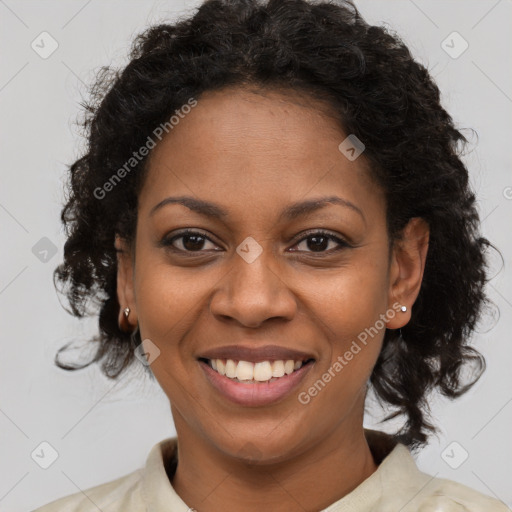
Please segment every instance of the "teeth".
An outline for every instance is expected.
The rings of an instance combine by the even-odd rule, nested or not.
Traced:
[[[282,377],[285,373],[284,366],[284,362],[280,360],[279,361],[275,361],[272,366],[273,371],[272,372],[272,376],[275,377]]]
[[[237,365],[235,361],[228,359],[226,362],[225,371],[225,375],[230,378],[236,378]]]
[[[209,360],[210,366],[220,374],[232,379],[240,381],[251,381],[264,382],[290,374],[302,367],[303,361],[288,360],[266,361],[254,363],[246,361],[237,361],[229,359],[225,360],[219,359]]]
[[[271,363],[267,361],[262,362],[258,362],[254,364],[254,380],[260,381],[266,381],[271,379],[273,371]]]
[[[252,380],[254,372],[254,366],[252,363],[244,361],[239,361],[236,370],[236,377],[240,380]]]
[[[225,375],[226,371],[225,370],[225,364],[223,360],[217,359],[216,362],[216,370],[219,374],[224,375]],[[211,359],[210,362],[211,364]]]

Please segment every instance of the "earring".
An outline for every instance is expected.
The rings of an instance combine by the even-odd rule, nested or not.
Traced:
[[[132,327],[129,322],[128,319],[130,311],[131,311],[129,307],[127,307],[122,310],[122,313],[120,312],[118,320],[118,324],[121,331],[126,332],[126,333],[131,332]]]
[[[401,311],[404,312],[408,311],[407,310],[407,307],[404,305],[401,306]]]

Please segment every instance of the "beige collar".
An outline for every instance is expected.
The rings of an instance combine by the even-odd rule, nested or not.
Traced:
[[[390,479],[394,481],[403,479],[409,481],[415,475],[421,475],[415,463],[406,446],[396,443],[390,435],[373,430],[365,429],[365,435],[375,460],[378,469],[349,494],[327,508],[323,512],[369,512],[379,499],[386,481]],[[142,483],[143,498],[148,505],[148,512],[161,512],[170,510],[174,512],[190,512],[189,508],[176,492],[172,486],[167,475],[173,474],[176,468],[177,438],[173,437],[163,440],[154,446],[148,456]]]

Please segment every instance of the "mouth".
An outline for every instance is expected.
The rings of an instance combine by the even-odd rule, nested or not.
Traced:
[[[314,365],[316,359],[310,358],[305,359],[271,360],[253,362],[241,360],[225,359],[211,359],[199,357],[198,362],[206,378],[213,390],[229,401],[238,405],[249,407],[265,406],[281,401],[291,394],[293,390],[297,388]]]
[[[291,374],[304,366],[314,362],[313,358],[302,359],[274,360],[269,360],[256,362],[228,359],[217,359],[199,358],[200,361],[207,365],[213,370],[222,376],[239,383],[251,384],[255,384],[263,382],[272,382]]]

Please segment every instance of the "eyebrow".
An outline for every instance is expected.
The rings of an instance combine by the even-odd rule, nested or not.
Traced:
[[[299,202],[293,203],[284,209],[280,215],[279,220],[285,220],[289,221],[314,212],[325,207],[329,204],[337,204],[351,209],[356,212],[366,221],[365,217],[361,209],[351,202],[338,196],[328,196],[324,197],[314,198]],[[161,201],[151,209],[149,216],[155,215],[156,211],[169,204],[180,204],[197,213],[205,216],[220,219],[228,216],[229,212],[217,204],[189,196],[181,196],[177,197],[167,197]]]

